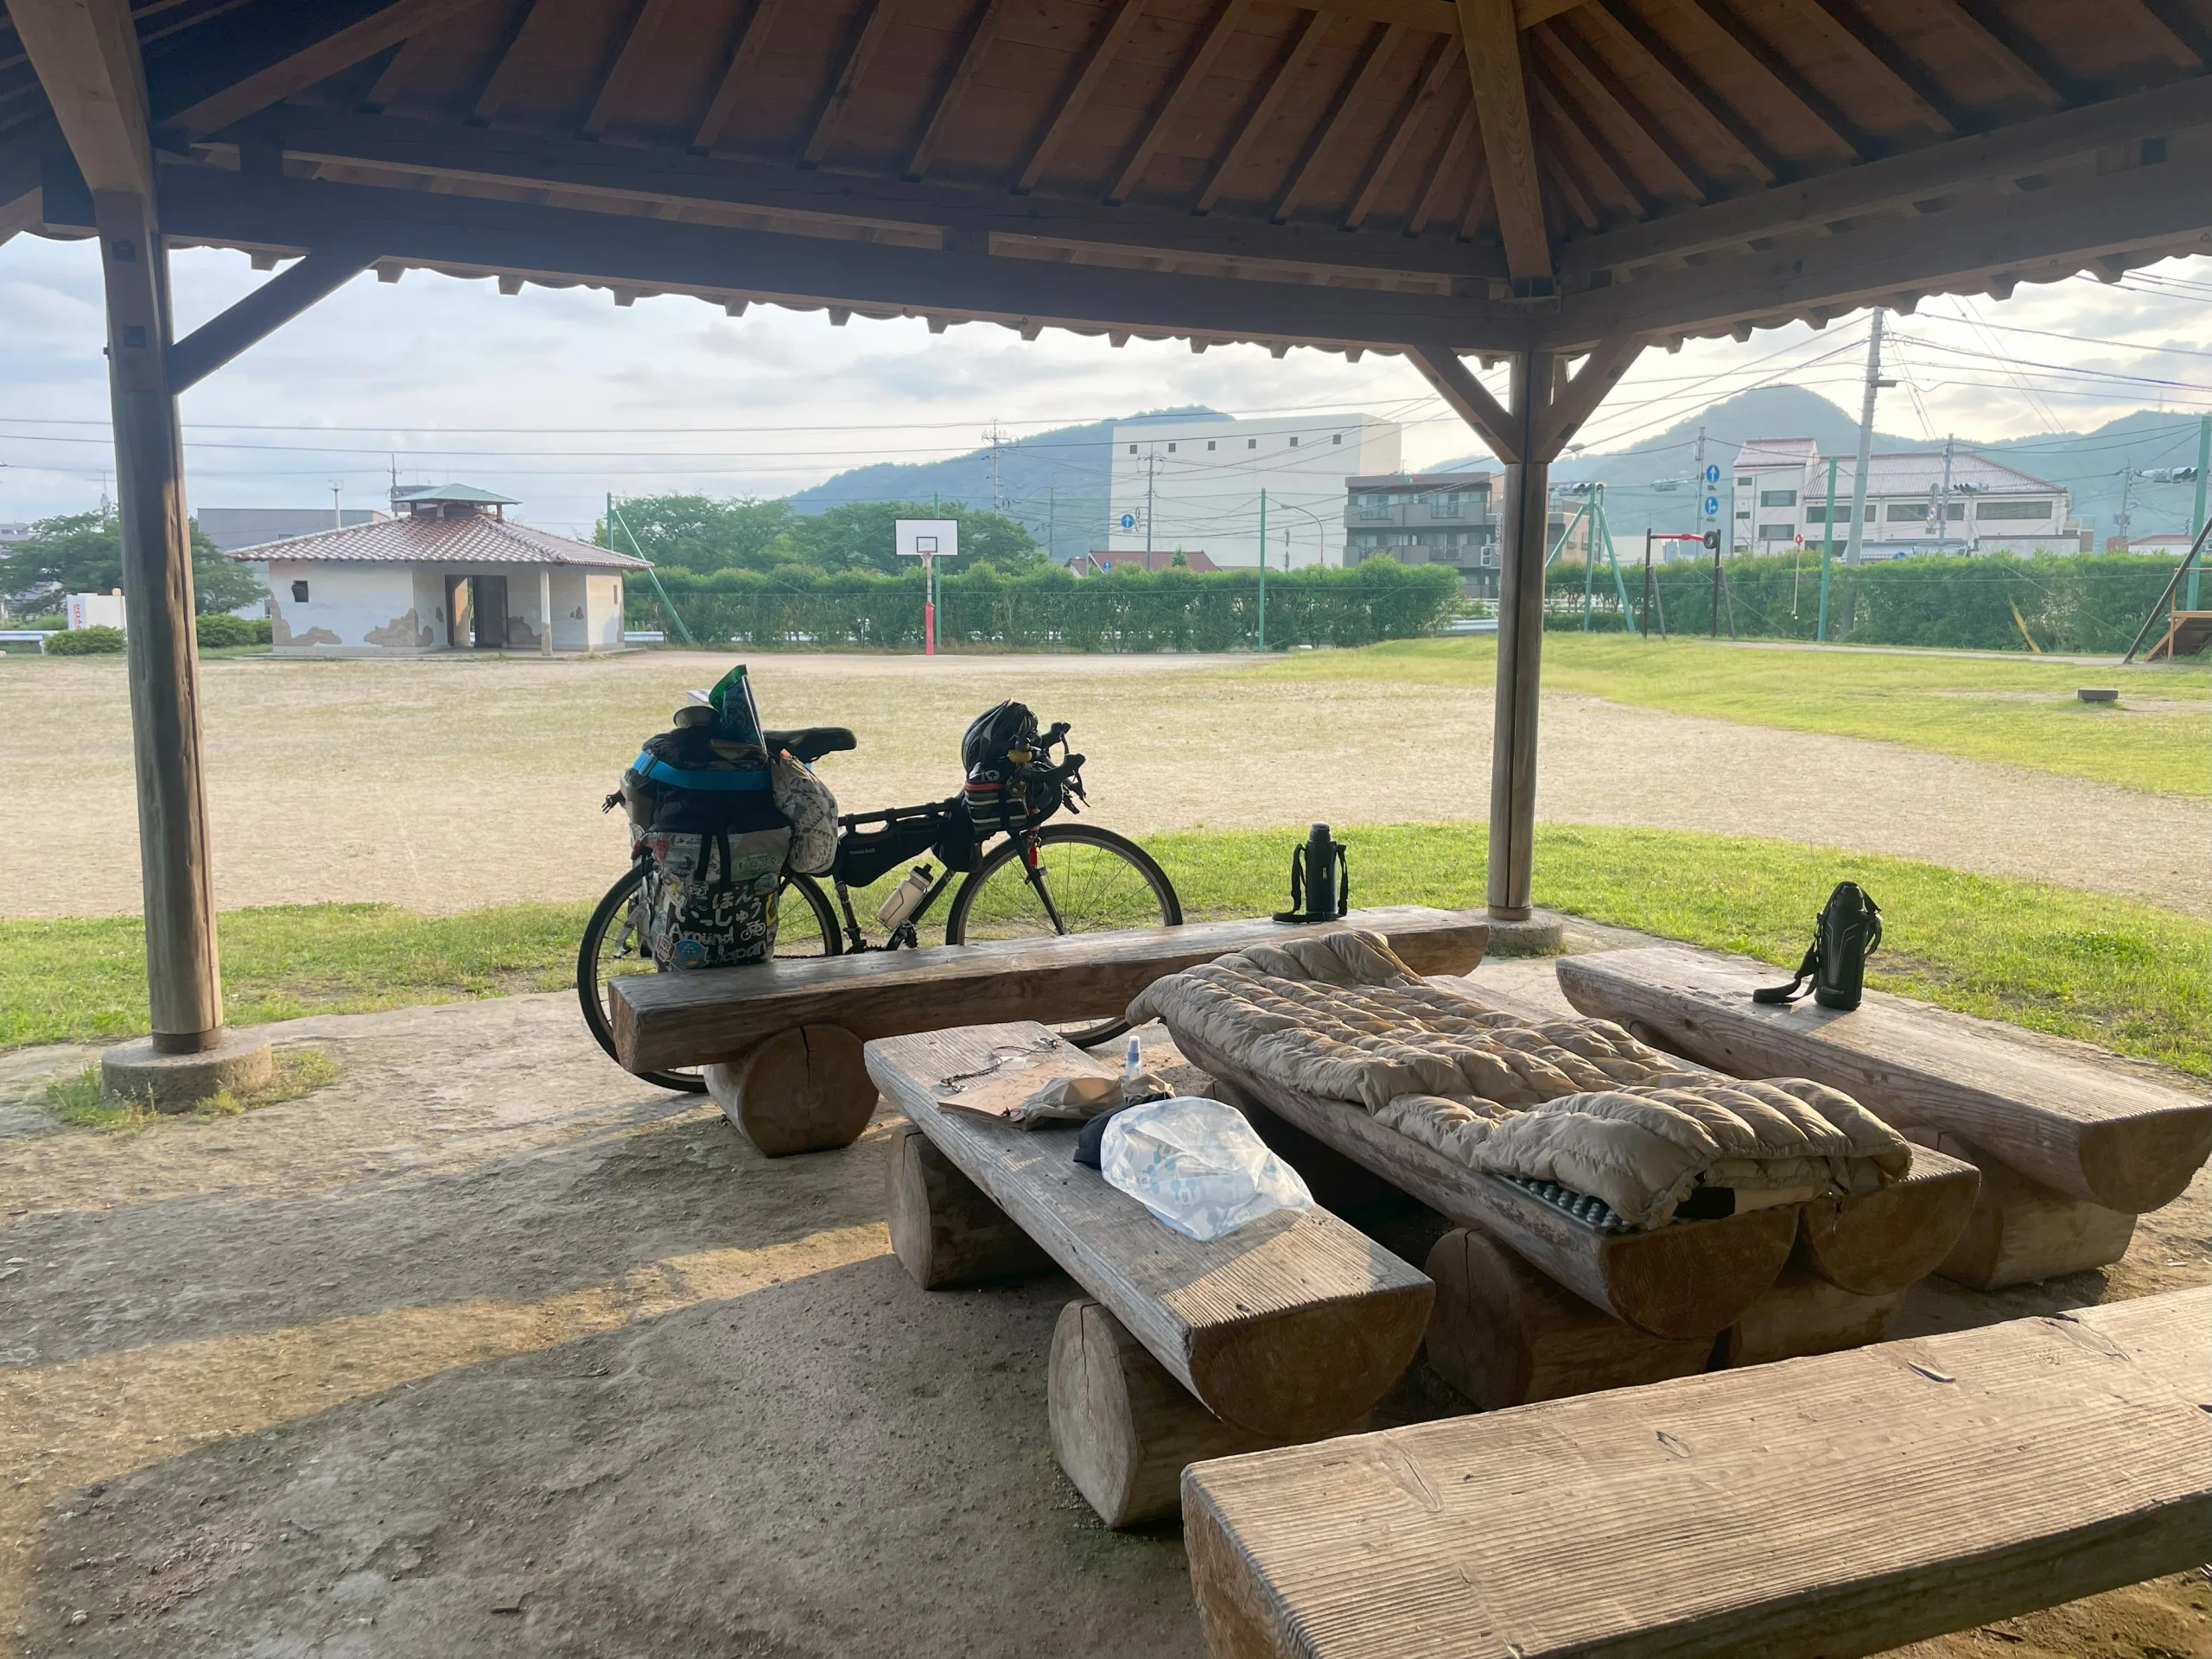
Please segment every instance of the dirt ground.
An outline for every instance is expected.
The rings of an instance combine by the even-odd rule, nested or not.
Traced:
[[[209,661],[202,671],[218,898],[221,906],[369,899],[435,912],[524,899],[580,899],[601,892],[624,861],[621,828],[595,809],[643,736],[663,728],[686,687],[710,681],[722,659],[687,653],[642,653],[608,660]],[[772,722],[850,725],[861,746],[823,767],[847,811],[938,798],[958,787],[957,741],[969,719],[1004,696],[1072,724],[1100,823],[1128,831],[1485,818],[1492,703],[1486,690],[1251,677],[1231,658],[1157,657],[943,658],[772,655],[753,661],[760,702]],[[1760,834],[1920,858],[1975,872],[2038,877],[2201,913],[2212,903],[2212,805],[1847,738],[1785,732],[1546,694],[1537,807],[1544,819]],[[0,659],[0,916],[131,913],[141,903],[124,670],[119,658]]]
[[[765,1161],[709,1106],[636,1084],[592,1049],[565,994],[288,1022],[270,1034],[334,1054],[340,1078],[310,1097],[238,1117],[168,1121],[137,1135],[59,1129],[34,1103],[42,1078],[83,1065],[88,1051],[52,1047],[1,1057],[0,1203],[0,1624],[22,1655],[442,1656],[457,1653],[804,1659],[851,1655],[1200,1655],[1177,1531],[1106,1532],[1056,1471],[1047,1447],[1045,1385],[1048,1332],[1074,1287],[1055,1273],[983,1291],[923,1294],[888,1255],[880,1193],[886,1121],[846,1151]],[[1922,1645],[1923,1659],[2176,1659],[2208,1651],[2206,1581],[2190,1573]],[[1923,1332],[2207,1281],[2208,1196],[2202,1173],[2183,1198],[2143,1223],[2122,1265],[1989,1298],[1930,1285],[1907,1306],[1906,1328]],[[1524,999],[1542,987],[1545,963],[1496,963],[1481,971]]]

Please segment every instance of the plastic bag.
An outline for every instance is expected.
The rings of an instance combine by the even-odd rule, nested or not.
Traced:
[[[1109,1184],[1136,1198],[1170,1229],[1200,1242],[1218,1238],[1277,1209],[1310,1209],[1313,1201],[1301,1178],[1268,1150],[1240,1113],[1217,1102],[1185,1096],[1124,1109],[1108,1121],[1103,1135],[1100,1170]]]

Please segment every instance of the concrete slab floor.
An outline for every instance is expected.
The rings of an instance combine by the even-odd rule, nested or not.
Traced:
[[[1033,1655],[1194,1656],[1203,1652],[1174,1529],[1120,1536],[1103,1529],[1052,1465],[1044,1376],[1050,1328],[1074,1287],[1058,1274],[982,1291],[922,1294],[890,1257],[881,1217],[883,1120],[847,1151],[771,1161],[755,1155],[712,1107],[637,1084],[592,1048],[565,994],[288,1022],[268,1029],[279,1046],[320,1045],[341,1067],[338,1081],[305,1099],[239,1116],[177,1118],[131,1135],[58,1129],[35,1105],[41,1077],[81,1069],[85,1050],[20,1051],[0,1064],[0,1624],[16,1652],[112,1655]],[[2167,1581],[2036,1617],[2000,1631],[2011,1654],[2202,1652],[2202,1579]],[[2115,1294],[2205,1280],[2203,1178],[2114,1274]],[[1975,1304],[1983,1319],[2096,1299],[2105,1276],[2094,1274]],[[1987,1652],[1971,1634],[1929,1653]],[[1497,965],[1523,980],[1549,969],[1534,962]]]

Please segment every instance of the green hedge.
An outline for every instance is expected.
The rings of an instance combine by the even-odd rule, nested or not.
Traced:
[[[1010,576],[986,566],[939,581],[938,630],[941,644],[985,648],[1103,652],[1219,651],[1248,648],[1256,644],[1260,583],[1257,572],[1126,571],[1079,579],[1065,569]],[[696,639],[749,645],[899,650],[918,648],[923,639],[923,588],[920,572],[893,576],[787,567],[766,573],[726,569],[703,576],[674,567],[657,573],[686,626]],[[1271,649],[1303,645],[1353,646],[1432,632],[1451,614],[1459,598],[1457,579],[1449,569],[1370,561],[1351,569],[1305,570],[1267,578],[1267,639]],[[626,583],[632,626],[668,626],[650,582]]]
[[[60,632],[50,637],[46,643],[46,651],[48,655],[69,656],[121,653],[125,650],[125,635],[122,630],[110,626],[94,626]]]
[[[202,614],[196,619],[197,642],[202,650],[270,645],[272,641],[272,624],[267,618],[246,619],[226,613]]]
[[[2090,653],[2123,652],[2173,573],[2173,560],[2147,556],[2041,555],[1913,556],[1853,567],[1832,566],[1828,639],[1839,643],[2027,652],[2023,626],[2043,652]],[[1729,556],[1721,561],[1726,583],[1720,631],[1728,632],[1731,606],[1738,636],[1808,639],[1815,637],[1820,599],[1820,550],[1808,545],[1802,555]],[[1656,567],[1660,610],[1671,633],[1703,636],[1710,627],[1713,566],[1709,557]],[[1589,626],[1592,631],[1634,629],[1640,619],[1643,568],[1624,562],[1622,574],[1630,604],[1624,619],[1608,567],[1597,571]],[[1547,626],[1575,630],[1583,626],[1584,567],[1555,564],[1547,578]]]

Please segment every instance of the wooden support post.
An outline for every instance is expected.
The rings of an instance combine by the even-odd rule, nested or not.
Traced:
[[[539,643],[541,656],[550,658],[553,654],[553,619],[550,568],[541,567],[538,582],[541,627]]]
[[[922,1289],[935,1290],[1050,1268],[1053,1264],[1042,1249],[913,1124],[896,1124],[886,1176],[887,1220],[894,1254]]]
[[[1191,1463],[1272,1447],[1284,1443],[1226,1423],[1199,1404],[1103,1306],[1087,1298],[1067,1303],[1054,1329],[1048,1370],[1049,1434],[1055,1461],[1109,1527],[1122,1528],[1169,1517],[1179,1512],[1181,1471]]]
[[[170,331],[166,257],[150,200],[137,192],[99,190],[93,195],[105,291],[133,739],[153,1047],[160,1053],[197,1053],[220,1046],[224,1017],[217,951],[198,694],[194,594],[177,410],[164,364]]]
[[[1459,1228],[1438,1239],[1424,1269],[1437,1288],[1425,1346],[1430,1367],[1478,1408],[1494,1410],[1575,1394],[1660,1381],[1703,1371],[1713,1346],[1711,1338],[1669,1338],[1650,1335],[1597,1310],[1479,1231]]]
[[[789,1028],[766,1039],[737,1061],[705,1067],[709,1093],[730,1119],[764,1155],[771,1157],[846,1147],[857,1138],[873,1116],[878,1093],[866,1070],[861,1040],[842,1027],[815,1024]]]
[[[1512,363],[1509,414],[1522,458],[1505,467],[1503,506],[1499,531],[1500,575],[1487,896],[1491,916],[1502,920],[1526,920],[1531,914],[1531,869],[1549,458],[1537,448],[1538,425],[1550,400],[1554,359],[1548,353],[1516,354]]]

